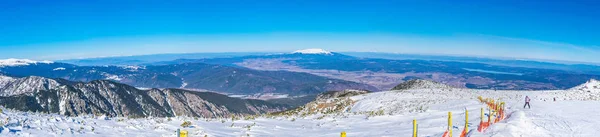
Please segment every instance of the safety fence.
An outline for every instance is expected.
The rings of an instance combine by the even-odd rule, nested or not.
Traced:
[[[478,132],[483,132],[494,123],[498,123],[506,118],[505,111],[505,102],[500,102],[499,100],[495,100],[491,98],[484,98],[480,96],[478,98],[479,101],[487,106],[489,111],[486,116],[484,112],[484,108],[480,108],[480,123],[477,129]],[[452,112],[448,112],[448,126],[446,131],[444,132],[443,137],[453,137],[453,131]],[[469,113],[465,108],[465,120],[464,127],[459,137],[466,137],[469,131],[468,127]],[[413,130],[412,137],[418,137],[418,126],[417,121],[415,118],[412,123],[413,125]],[[340,137],[346,137],[346,132],[342,132]],[[487,121],[484,121],[484,117],[488,117],[487,118]]]
[[[484,115],[485,117],[484,108],[480,108],[480,123],[476,131],[483,132],[494,123],[498,123],[506,118],[505,111],[505,103],[498,100],[495,100],[491,98],[484,98],[480,96],[478,98],[479,101],[487,106],[489,111],[487,117],[487,121],[484,121]],[[452,137],[453,135],[453,131],[452,112],[448,112],[448,127],[446,131],[444,132],[443,137]],[[469,113],[467,109],[465,109],[465,120],[464,127],[460,135],[460,137],[466,137],[469,131],[468,127]],[[418,133],[417,122],[416,120],[417,119],[413,120],[413,137],[417,137]]]
[[[484,112],[484,108],[480,108],[480,122],[477,129],[478,132],[483,132],[489,127],[495,123],[498,123],[506,118],[505,111],[505,102],[500,102],[499,99],[495,100],[491,98],[484,98],[480,96],[477,98],[480,102],[486,105],[489,111],[486,116]],[[453,133],[452,112],[448,112],[448,126],[442,137],[453,137]],[[465,121],[463,129],[459,137],[466,137],[469,131],[468,127],[469,113],[465,108]],[[418,137],[418,126],[417,121],[415,118],[412,123],[413,125],[413,130],[412,137]],[[346,137],[346,132],[341,132],[341,137]],[[485,117],[487,117],[487,121],[484,120]]]
[[[505,119],[506,118],[505,111],[505,102],[496,101],[490,98],[484,98],[480,96],[479,98],[478,96],[479,101],[487,105],[489,109],[488,118],[487,122],[484,122],[483,117],[483,107],[481,110],[481,120],[480,124],[477,131],[481,132],[485,131],[488,127],[495,123],[497,123]]]
[[[488,110],[487,116],[486,116],[484,112],[484,108],[480,108],[480,122],[477,129],[478,132],[483,132],[492,125],[501,121],[506,118],[505,111],[505,102],[500,102],[499,100],[495,100],[491,98],[484,98],[480,96],[478,98],[479,101],[487,106]],[[453,131],[452,112],[448,112],[448,126],[442,137],[453,137]],[[466,137],[469,131],[468,127],[469,113],[467,109],[465,109],[465,121],[463,129],[459,137]],[[413,130],[412,137],[418,137],[418,126],[417,121],[415,118],[412,123],[413,125]],[[177,133],[178,137],[188,137],[188,132],[184,130],[179,130],[178,128]],[[347,135],[345,131],[340,134],[341,137],[346,137]],[[486,122],[483,117],[487,117],[487,120]]]

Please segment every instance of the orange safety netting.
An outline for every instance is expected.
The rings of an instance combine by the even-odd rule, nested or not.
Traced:
[[[488,117],[487,122],[484,122],[483,119],[484,114],[483,111],[483,107],[481,110],[481,120],[479,125],[476,131],[483,132],[492,125],[492,124],[497,123],[505,119],[505,117],[504,102],[496,101],[490,98],[484,98],[480,97],[478,97],[479,101],[487,105],[489,109],[489,112],[487,116]],[[451,137],[451,120],[451,116],[449,113],[449,130],[445,131],[442,137]],[[466,124],[460,135],[460,137],[466,137],[468,133],[467,127],[468,127],[467,123],[464,124]],[[466,120],[468,121],[468,112],[466,112],[466,116],[467,116]]]
[[[478,97],[479,101],[487,105],[490,110],[490,112],[488,115],[488,121],[486,122],[483,121],[483,117],[478,127],[478,131],[481,132],[485,131],[488,127],[495,123],[497,123],[505,119],[506,117],[505,118],[504,102],[495,101],[495,100],[488,98],[486,98]],[[492,119],[493,117],[493,121]]]
[[[442,137],[450,137],[450,135],[449,131],[446,131],[443,135]]]
[[[466,137],[467,133],[467,130],[465,128],[461,133],[460,137]]]

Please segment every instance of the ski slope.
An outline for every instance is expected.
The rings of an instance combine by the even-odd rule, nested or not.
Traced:
[[[191,136],[265,136],[269,137],[290,136],[299,136],[324,137],[339,136],[340,132],[345,131],[349,137],[396,136],[410,136],[412,132],[412,120],[416,119],[419,126],[419,136],[442,136],[447,127],[447,112],[453,112],[454,136],[458,136],[463,129],[465,117],[464,109],[469,110],[469,129],[476,129],[480,121],[480,108],[486,107],[476,99],[480,96],[499,99],[506,102],[509,115],[507,119],[491,126],[488,130],[482,133],[476,132],[470,132],[469,136],[480,137],[494,136],[503,137],[521,136],[532,137],[561,136],[592,137],[600,134],[600,101],[593,100],[597,93],[577,90],[533,91],[505,91],[441,88],[424,88],[399,91],[389,91],[365,94],[346,98],[355,103],[343,107],[343,112],[322,114],[279,116],[262,116],[255,118],[234,120],[230,118],[214,119],[178,117],[174,118],[146,118],[140,119],[118,118],[109,118],[89,116],[83,117],[66,117],[53,114],[44,114],[28,112],[21,112],[5,109],[0,115],[0,124],[4,125],[1,130],[0,136],[34,136],[38,137],[55,136],[85,136],[94,137],[117,136],[166,136],[174,137],[178,128],[189,131]],[[532,97],[531,109],[523,109],[524,96]],[[192,127],[184,128],[179,126],[185,121],[192,121]],[[373,114],[373,112],[383,112],[383,114]]]
[[[523,109],[520,105],[524,104],[514,104],[513,113],[511,114],[511,118],[507,119],[505,122],[499,123],[490,128],[487,133],[482,134],[481,136],[497,136],[501,137],[520,136],[551,137],[594,137],[600,134],[600,106],[600,102],[596,101],[559,101],[555,102],[549,101],[534,101],[536,102],[531,102],[533,109]]]

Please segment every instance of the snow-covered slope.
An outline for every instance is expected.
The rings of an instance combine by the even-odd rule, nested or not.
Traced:
[[[7,96],[22,95],[20,94],[27,95],[31,95],[36,92],[39,91],[46,91],[57,88],[61,85],[56,81],[51,79],[50,79],[34,76],[27,77],[21,78],[14,78],[0,75],[0,96]]]
[[[593,79],[591,79],[585,83],[567,90],[560,92],[555,92],[551,94],[550,94],[545,95],[553,98],[551,99],[557,98],[555,99],[562,100],[581,100],[585,101],[589,100],[596,101],[600,101],[600,81]]]
[[[189,131],[190,136],[312,136],[316,137],[337,136],[344,130],[348,136],[368,137],[373,136],[410,136],[412,132],[412,120],[416,119],[419,126],[418,136],[442,136],[447,127],[447,113],[452,111],[454,136],[458,136],[463,129],[465,118],[464,109],[469,111],[468,127],[471,131],[469,137],[518,137],[522,136],[535,137],[569,136],[586,137],[593,137],[600,134],[600,114],[600,101],[578,101],[588,98],[580,96],[572,96],[575,90],[523,91],[482,90],[453,88],[418,88],[379,92],[349,96],[345,96],[318,101],[306,105],[303,110],[296,113],[285,113],[252,117],[207,119],[203,118],[198,119],[186,117],[164,118],[144,118],[140,119],[118,118],[107,119],[90,116],[67,117],[51,114],[29,113],[6,110],[0,115],[0,120],[10,118],[0,135],[5,136],[156,136],[175,136],[175,131],[179,128]],[[486,106],[477,101],[478,96],[493,98],[507,103],[508,118],[491,126],[488,130],[482,133],[472,130],[477,128],[479,121],[479,110]],[[531,109],[522,109],[523,101],[526,95],[532,98]],[[192,126],[183,128],[179,125],[185,121],[190,121]],[[557,101],[552,101],[556,97],[560,97]],[[305,113],[311,111],[315,113]]]
[[[312,102],[302,107],[278,114],[282,116],[307,116],[308,120],[312,116],[313,120],[320,121],[314,123],[325,123],[345,126],[332,126],[326,128],[333,128],[339,131],[345,131],[356,136],[381,136],[410,135],[412,129],[410,123],[414,118],[419,121],[419,136],[441,136],[445,130],[446,115],[449,111],[454,114],[455,136],[459,134],[464,122],[464,109],[468,109],[471,114],[469,121],[469,129],[476,129],[479,122],[479,109],[486,107],[477,101],[477,96],[489,97],[506,102],[510,114],[509,119],[500,123],[483,133],[473,132],[470,136],[579,136],[592,136],[600,132],[594,125],[600,124],[600,122],[590,122],[580,123],[586,118],[571,117],[578,115],[593,118],[600,118],[594,114],[600,107],[600,102],[594,101],[577,101],[581,100],[595,100],[588,97],[599,95],[590,93],[582,94],[572,94],[584,91],[565,90],[529,91],[507,90],[485,90],[453,88],[425,81],[416,81],[400,84],[409,87],[398,90],[379,92]],[[535,111],[524,110],[521,106],[526,95],[532,98],[532,105]],[[336,122],[329,123],[319,120],[324,117],[326,119],[332,117]],[[356,119],[356,115],[366,115],[366,121]],[[314,132],[310,130],[296,129],[304,132]],[[569,107],[569,103],[578,107]],[[570,110],[566,113],[559,110]],[[326,131],[322,133],[331,133]],[[557,101],[553,101],[556,97]]]
[[[16,79],[14,78],[0,74],[0,87],[5,87],[3,86],[9,83],[10,82],[12,82]]]
[[[332,53],[332,52],[322,49],[305,49],[301,50],[298,50],[291,53],[307,54],[324,54],[331,55]]]
[[[581,85],[571,88],[573,90],[578,90],[588,92],[600,93],[600,81],[595,79],[592,79]]]
[[[16,59],[12,58],[10,59],[6,59],[0,60],[0,67],[9,66],[21,66],[25,65],[41,63],[47,64],[54,63],[51,61],[37,61],[26,59]]]

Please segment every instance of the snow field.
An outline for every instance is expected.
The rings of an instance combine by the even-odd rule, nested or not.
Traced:
[[[174,137],[178,128],[189,131],[190,136],[256,136],[277,137],[281,136],[316,137],[324,137],[339,136],[342,131],[347,132],[347,137],[400,136],[410,136],[412,132],[412,120],[417,119],[419,136],[442,136],[447,127],[447,112],[453,112],[453,135],[458,137],[463,129],[465,117],[464,110],[469,110],[468,126],[470,130],[476,130],[480,120],[480,108],[487,107],[476,99],[480,96],[494,98],[507,103],[507,119],[493,125],[484,132],[470,132],[470,136],[479,137],[496,136],[500,137],[523,136],[532,137],[559,136],[597,136],[600,132],[600,101],[593,100],[594,93],[567,90],[563,91],[506,91],[459,89],[411,89],[413,90],[380,92],[348,97],[353,103],[347,106],[343,112],[328,114],[319,113],[310,115],[273,116],[261,116],[254,119],[239,118],[241,120],[176,117],[172,118],[143,118],[139,119],[119,118],[108,118],[87,116],[75,117],[66,117],[53,114],[45,114],[4,110],[0,115],[0,124],[3,124],[0,136],[32,136],[36,137],[59,136],[85,136],[96,137],[115,136]],[[525,96],[532,98],[531,109],[522,109]],[[193,122],[191,127],[185,128],[179,126],[185,121]],[[377,115],[363,112],[384,112]],[[558,98],[556,102],[552,100]]]

